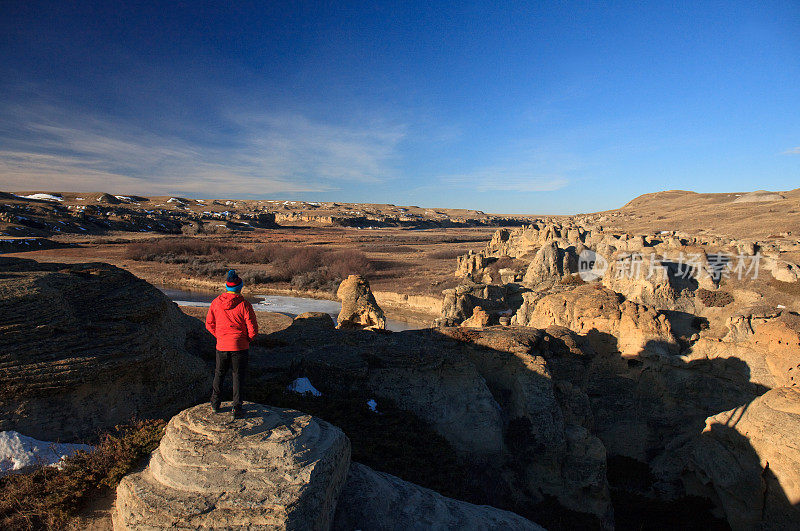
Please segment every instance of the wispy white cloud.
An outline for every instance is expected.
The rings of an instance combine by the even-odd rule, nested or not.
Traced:
[[[246,114],[227,117],[226,134],[208,141],[198,141],[145,129],[120,121],[78,115],[63,109],[42,108],[36,109],[5,108],[2,116],[15,126],[13,132],[0,130],[0,137],[7,148],[0,152],[0,179],[5,189],[46,189],[148,194],[190,193],[221,196],[328,191],[350,182],[375,182],[392,175],[395,151],[404,134],[404,128],[380,123],[356,127],[318,122],[297,114],[251,116]]]
[[[799,146],[792,148],[788,149],[781,154],[790,155],[800,155],[800,146]]]

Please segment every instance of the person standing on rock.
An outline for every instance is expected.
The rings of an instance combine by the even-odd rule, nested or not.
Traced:
[[[206,319],[206,328],[216,339],[216,366],[210,403],[213,412],[219,412],[221,398],[221,387],[229,367],[232,369],[233,389],[233,418],[241,417],[242,405],[242,393],[245,382],[250,344],[258,334],[258,325],[252,305],[240,295],[244,283],[233,269],[227,272],[225,289],[227,290],[212,301]]]

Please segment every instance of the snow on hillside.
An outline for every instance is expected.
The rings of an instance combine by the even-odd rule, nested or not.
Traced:
[[[63,197],[58,196],[50,194],[42,193],[36,193],[31,195],[23,196],[18,196],[26,199],[43,200],[52,201],[56,201],[63,202]]]

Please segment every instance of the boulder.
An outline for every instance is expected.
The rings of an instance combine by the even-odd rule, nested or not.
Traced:
[[[123,478],[118,487],[113,517],[114,529],[163,529],[179,527],[186,529],[214,528],[281,529],[328,530],[332,523],[337,499],[346,480],[350,457],[350,443],[342,431],[326,422],[301,412],[245,403],[243,419],[232,420],[230,414],[214,414],[206,403],[180,413],[171,419],[159,447],[152,454],[146,468]]]
[[[371,291],[369,283],[362,275],[351,275],[341,283],[337,291],[337,296],[342,302],[342,308],[338,318],[338,328],[385,329],[386,323],[384,313],[377,303]]]
[[[692,455],[692,465],[700,483],[711,488],[719,501],[733,530],[796,528],[800,518],[800,444],[797,437],[800,432],[800,390],[793,388],[776,388],[757,398],[747,405],[709,417],[702,435],[695,445]]]
[[[32,260],[0,258],[0,367],[0,430],[15,430],[37,439],[68,441],[94,437],[98,431],[138,418],[169,416],[207,396],[212,372],[199,357],[192,354],[198,350],[201,324],[185,315],[161,291],[124,270],[103,263],[77,264],[39,263]]]
[[[375,471],[361,464],[352,463],[345,486],[338,501],[334,525],[334,530],[349,531],[357,529],[393,530],[426,529],[501,530],[512,529],[519,530],[544,530],[540,526],[516,514],[485,505],[481,506],[445,497],[435,492],[388,474]]]
[[[461,323],[461,327],[467,327],[480,328],[489,325],[490,315],[479,306],[475,306],[472,316]]]
[[[786,261],[778,260],[771,272],[772,276],[779,281],[789,283],[796,283],[800,278],[800,266]]]

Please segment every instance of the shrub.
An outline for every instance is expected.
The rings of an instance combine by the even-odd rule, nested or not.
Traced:
[[[291,286],[296,289],[300,290],[321,291],[332,293],[336,293],[341,279],[331,278],[324,269],[315,271],[307,272],[296,275],[291,279]]]
[[[195,258],[188,261],[182,265],[181,270],[184,273],[191,276],[208,277],[218,277],[225,274],[229,269],[228,265],[222,262],[210,262],[200,259]]]
[[[226,245],[206,240],[193,238],[162,238],[160,239],[130,244],[126,251],[126,258],[141,261],[156,261],[170,263],[183,263],[191,256],[204,256],[224,254],[230,248]],[[187,258],[180,261],[176,261],[182,258]]]
[[[252,270],[245,270],[239,272],[240,278],[247,284],[262,284],[270,282],[272,280],[270,276],[264,271]]]
[[[703,288],[699,288],[696,293],[698,297],[706,307],[723,307],[734,301],[734,297],[729,293],[725,291],[711,291]]]
[[[364,274],[373,270],[372,264],[363,252],[352,250],[331,251],[309,246],[294,246],[270,244],[249,248],[187,238],[170,238],[132,244],[128,247],[126,255],[129,259],[182,264],[181,271],[187,275],[203,277],[218,277],[237,264],[257,264],[266,266],[256,271],[241,270],[240,275],[246,281],[261,283],[280,281],[292,281],[295,286],[309,286],[303,289],[314,289],[330,291],[330,285],[339,281],[351,274]]]
[[[159,445],[166,423],[162,420],[147,420],[124,426],[119,426],[104,436],[92,452],[79,452],[64,461],[62,468],[40,467],[30,473],[11,475],[0,479],[0,529],[63,529],[98,492],[105,488],[115,488],[123,476],[133,470],[139,462]]]
[[[371,263],[363,252],[352,250],[342,250],[330,254],[326,259],[326,266],[331,278],[343,279],[352,274],[365,274],[372,271]]]

